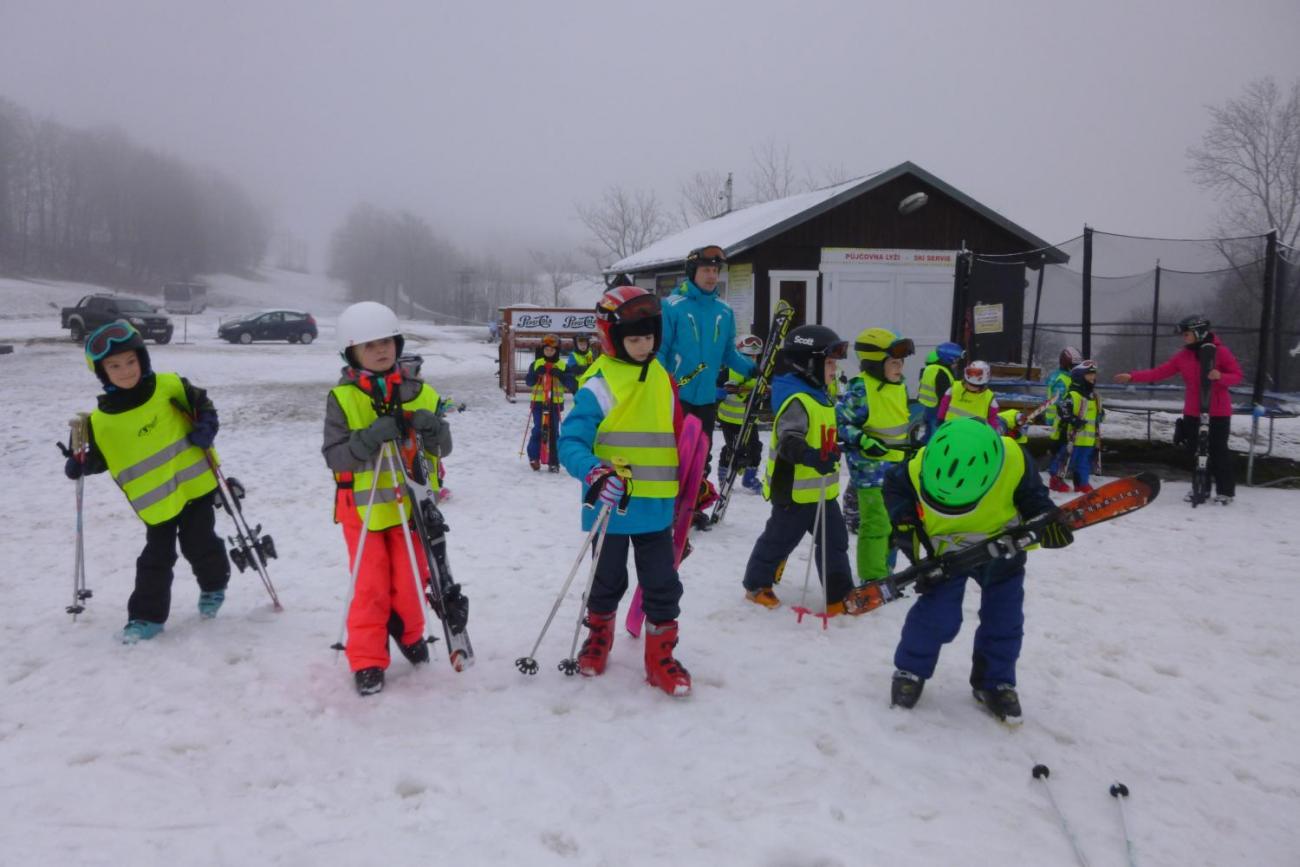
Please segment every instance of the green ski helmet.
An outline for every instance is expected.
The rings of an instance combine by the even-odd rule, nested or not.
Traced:
[[[980,419],[968,417],[948,421],[940,426],[926,446],[922,458],[920,476],[922,498],[935,505],[947,509],[962,509],[972,505],[991,489],[1001,470],[1005,455],[1003,439],[992,426]]]

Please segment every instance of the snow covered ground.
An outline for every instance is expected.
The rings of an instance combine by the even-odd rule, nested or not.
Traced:
[[[324,398],[338,371],[332,328],[342,295],[313,300],[321,280],[280,274],[229,293],[247,306],[305,306],[322,322],[317,344],[232,346],[215,339],[216,310],[190,320],[190,344],[149,347],[157,369],[178,371],[210,390],[224,421],[218,445],[228,470],[248,486],[247,514],[274,536],[281,556],[270,568],[286,610],[275,615],[254,574],[236,574],[220,617],[200,622],[189,567],[179,562],[171,618],[159,640],[129,648],[115,643],[144,533],[106,475],[86,483],[89,610],[74,623],[68,615],[75,501],[55,446],[74,412],[92,408],[98,385],[43,305],[72,303],[83,288],[0,281],[0,340],[17,344],[14,355],[0,356],[0,478],[4,479],[0,638],[0,850],[4,864],[621,864],[889,865],[1072,864],[1072,854],[1031,766],[1050,764],[1053,788],[1093,866],[1125,864],[1118,812],[1106,789],[1121,779],[1141,865],[1297,864],[1300,750],[1293,723],[1300,706],[1300,590],[1295,491],[1240,488],[1234,507],[1187,508],[1184,484],[1170,483],[1151,508],[1082,535],[1071,549],[1031,554],[1020,689],[1028,722],[1011,732],[981,712],[965,684],[979,591],[968,592],[968,622],[912,713],[887,707],[892,652],[909,601],[821,628],[743,602],[739,576],[767,509],[759,498],[740,492],[724,525],[702,537],[687,564],[679,656],[694,675],[695,695],[677,702],[642,684],[641,643],[619,634],[605,678],[565,678],[554,666],[568,654],[577,608],[573,593],[538,654],[541,673],[525,678],[512,662],[529,651],[580,543],[576,481],[532,472],[517,455],[526,407],[506,403],[495,388],[493,347],[479,341],[480,331],[409,323],[408,347],[425,355],[429,380],[469,408],[453,419],[457,447],[449,460],[451,561],[470,598],[477,665],[459,676],[440,660],[418,672],[397,659],[384,694],[360,700],[333,651],[348,583],[344,542],[331,521],[332,484],[318,453]],[[778,595],[798,602],[806,548],[799,549]]]

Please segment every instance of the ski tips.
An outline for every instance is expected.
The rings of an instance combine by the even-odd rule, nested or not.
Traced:
[[[1140,472],[1134,477],[1141,483],[1147,486],[1150,490],[1150,499],[1153,500],[1158,496],[1161,488],[1161,478],[1152,472]]]

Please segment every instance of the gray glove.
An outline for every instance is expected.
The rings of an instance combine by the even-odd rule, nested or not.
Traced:
[[[416,409],[411,416],[411,425],[426,441],[435,441],[442,431],[445,425],[443,418],[436,413],[425,409]]]
[[[390,416],[381,416],[364,429],[352,432],[348,443],[349,449],[355,458],[362,460],[369,460],[377,454],[384,442],[398,439],[399,433],[396,420]]]

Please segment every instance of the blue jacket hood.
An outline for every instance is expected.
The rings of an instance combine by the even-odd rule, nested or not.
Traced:
[[[773,412],[779,411],[782,405],[792,396],[798,393],[803,393],[811,395],[820,403],[826,406],[833,405],[825,390],[815,388],[802,377],[794,373],[786,373],[775,377],[772,382],[771,399]]]

